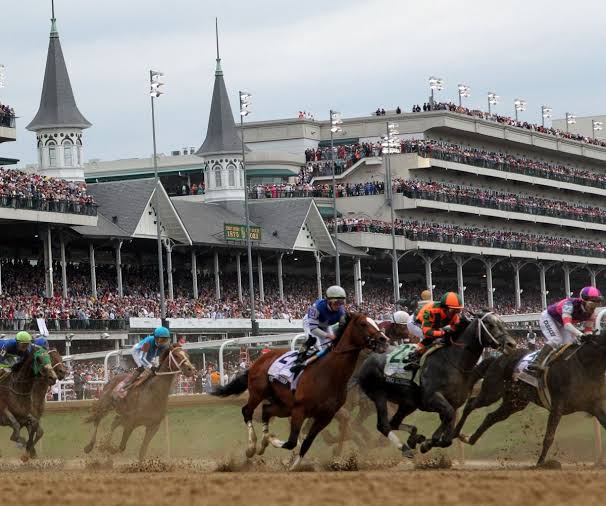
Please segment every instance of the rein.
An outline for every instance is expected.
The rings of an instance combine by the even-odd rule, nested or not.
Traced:
[[[173,350],[169,350],[169,371],[157,372],[155,374],[156,376],[175,375],[181,373],[181,365],[187,361],[187,357],[184,357],[182,361],[177,363],[177,359],[174,357]],[[177,371],[172,369],[172,366],[173,362],[177,367]]]
[[[482,339],[482,331],[484,331],[496,346],[500,347],[500,343],[492,334],[488,329],[483,320],[488,316],[494,314],[493,312],[487,312],[479,319],[478,330],[477,334],[479,343],[483,348],[484,346]]]

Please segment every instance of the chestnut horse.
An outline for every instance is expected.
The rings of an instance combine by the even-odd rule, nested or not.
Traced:
[[[248,445],[246,454],[249,459],[256,453],[256,436],[252,421],[255,408],[264,400],[270,401],[262,406],[263,437],[258,455],[262,454],[270,443],[275,447],[291,450],[296,447],[303,423],[308,418],[312,418],[313,422],[309,431],[303,441],[298,456],[290,469],[295,470],[309,449],[315,438],[330,422],[345,402],[347,393],[347,384],[354,371],[360,352],[366,347],[378,352],[384,352],[387,345],[387,338],[372,319],[362,314],[348,313],[339,327],[332,350],[319,360],[312,363],[302,372],[295,392],[291,391],[291,386],[269,380],[268,371],[272,363],[280,357],[286,350],[274,350],[261,356],[249,368],[226,385],[219,388],[214,394],[223,397],[242,393],[248,389],[249,393],[248,403],[241,410],[248,429]],[[289,438],[287,442],[280,441],[269,434],[269,420],[273,417],[291,417]]]
[[[127,377],[128,373],[117,375],[105,386],[101,396],[92,407],[92,414],[84,421],[94,423],[94,430],[91,440],[84,449],[85,453],[90,453],[95,445],[98,427],[102,419],[114,409],[116,413],[104,445],[108,449],[112,449],[111,440],[113,433],[119,426],[124,426],[119,451],[124,451],[128,440],[135,427],[145,426],[146,431],[139,453],[139,461],[143,460],[147,451],[148,445],[158,429],[167,412],[168,396],[176,374],[182,373],[189,378],[194,374],[195,370],[189,360],[187,353],[178,345],[171,345],[160,357],[158,371],[142,384],[131,389],[126,398],[115,401],[113,397],[113,391]]]

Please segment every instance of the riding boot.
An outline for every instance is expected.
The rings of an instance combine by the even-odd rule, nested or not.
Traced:
[[[545,369],[543,364],[555,350],[550,344],[545,344],[543,347],[533,360],[533,361],[528,364],[527,369],[528,371],[537,375],[544,373]]]
[[[420,366],[420,361],[424,351],[418,348],[409,354],[406,365],[404,367],[405,370],[417,370]]]
[[[314,340],[308,339],[308,341],[303,345],[298,354],[296,359],[290,369],[295,375],[299,372],[305,368],[307,359],[312,355],[312,349],[315,342]]]
[[[129,390],[145,370],[143,366],[139,367],[135,370],[127,381],[123,386],[123,390],[125,391]]]

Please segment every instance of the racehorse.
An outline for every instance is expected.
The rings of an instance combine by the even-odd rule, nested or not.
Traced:
[[[33,394],[36,382],[40,382],[44,389],[45,393],[49,386],[53,385],[57,379],[56,373],[51,363],[51,359],[48,352],[44,348],[38,347],[31,351],[19,366],[17,370],[12,372],[4,381],[0,382],[0,411],[2,415],[0,424],[9,426],[14,430],[9,438],[17,443],[19,447],[26,447],[26,442],[20,435],[20,430],[23,425],[27,426],[29,431],[38,426],[38,415],[33,406]]]
[[[606,330],[601,330],[599,334],[586,338],[582,344],[573,346],[564,352],[562,356],[551,364],[546,375],[546,380],[551,399],[548,420],[541,453],[536,466],[542,466],[553,441],[556,430],[562,416],[581,411],[586,412],[596,417],[602,426],[606,428],[606,409],[604,402],[603,389],[605,385],[606,357]],[[496,357],[483,372],[484,380],[479,394],[467,402],[463,415],[455,430],[455,436],[458,435],[470,413],[475,409],[492,404],[502,397],[502,403],[496,410],[488,414],[471,437],[459,436],[461,440],[472,445],[476,443],[483,433],[494,424],[507,419],[510,415],[526,408],[530,402],[543,407],[536,388],[524,382],[513,380],[513,373],[518,363],[529,350],[518,350],[513,355]]]
[[[40,424],[40,421],[44,412],[46,397],[49,388],[47,382],[42,378],[35,378],[31,396],[32,400],[32,408],[31,413],[37,423],[24,423],[24,420],[20,420],[21,426],[26,426],[28,431],[28,439],[26,449],[29,458],[36,458],[36,453],[35,446],[45,433]],[[47,351],[51,361],[51,365],[56,375],[58,380],[63,380],[67,375],[67,370],[60,354],[56,349],[51,349]]]
[[[451,339],[450,345],[436,350],[428,355],[420,372],[420,386],[411,381],[401,383],[392,383],[386,380],[384,372],[387,355],[372,354],[364,364],[359,374],[359,383],[366,395],[374,402],[377,413],[377,429],[410,459],[414,456],[412,449],[421,442],[421,452],[425,453],[435,446],[448,447],[452,442],[452,431],[456,409],[464,403],[476,379],[472,376],[472,372],[485,347],[500,348],[507,352],[515,345],[515,341],[509,335],[502,321],[492,312],[484,311],[477,314],[467,325],[456,340]],[[417,436],[417,427],[403,423],[403,419],[418,409],[440,413],[441,424],[428,441],[422,436]],[[406,443],[401,443],[395,432],[401,429],[407,430],[411,434]],[[389,421],[387,407],[387,401],[397,404],[398,408],[393,417]]]
[[[387,338],[372,319],[362,314],[348,312],[336,333],[336,338],[332,350],[319,360],[311,364],[302,372],[295,393],[289,385],[269,380],[268,371],[272,363],[283,354],[286,350],[275,350],[261,356],[249,368],[226,385],[219,388],[214,394],[223,397],[242,393],[248,389],[249,393],[248,401],[241,411],[248,429],[248,445],[246,454],[249,459],[255,454],[257,440],[252,420],[255,408],[264,400],[270,401],[262,406],[263,437],[258,454],[262,454],[270,443],[275,447],[291,450],[296,447],[303,423],[308,418],[313,418],[313,423],[302,444],[298,455],[290,469],[296,470],[315,438],[330,422],[345,402],[348,382],[353,372],[359,355],[362,349],[367,347],[381,353],[386,349]],[[269,434],[269,422],[273,416],[282,417],[290,417],[290,434],[286,443]]]
[[[114,377],[104,388],[101,397],[92,405],[92,412],[84,421],[94,423],[94,429],[91,440],[84,449],[85,453],[90,453],[95,445],[98,427],[102,419],[113,410],[117,411],[104,445],[108,449],[112,450],[111,443],[113,432],[120,426],[124,427],[119,448],[120,453],[124,451],[128,440],[132,432],[136,427],[145,426],[146,431],[139,452],[139,460],[142,461],[146,455],[149,443],[157,431],[167,412],[168,397],[175,375],[181,373],[188,377],[192,376],[195,370],[189,360],[187,353],[178,345],[172,345],[160,355],[158,370],[144,383],[130,390],[126,398],[115,401],[113,394],[115,388],[127,378],[129,373],[121,374]]]

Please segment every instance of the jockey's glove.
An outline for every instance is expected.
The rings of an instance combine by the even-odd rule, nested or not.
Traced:
[[[150,368],[152,373],[154,374],[158,371],[158,367],[157,366],[153,366]]]
[[[453,330],[452,326],[448,325],[446,326],[441,328],[441,331],[445,334],[452,333],[453,331]]]
[[[137,368],[137,372],[142,373],[145,369],[145,367],[144,366],[140,366]]]
[[[579,340],[581,343],[585,342],[593,337],[597,335],[595,331],[589,331],[584,333],[579,336]]]

